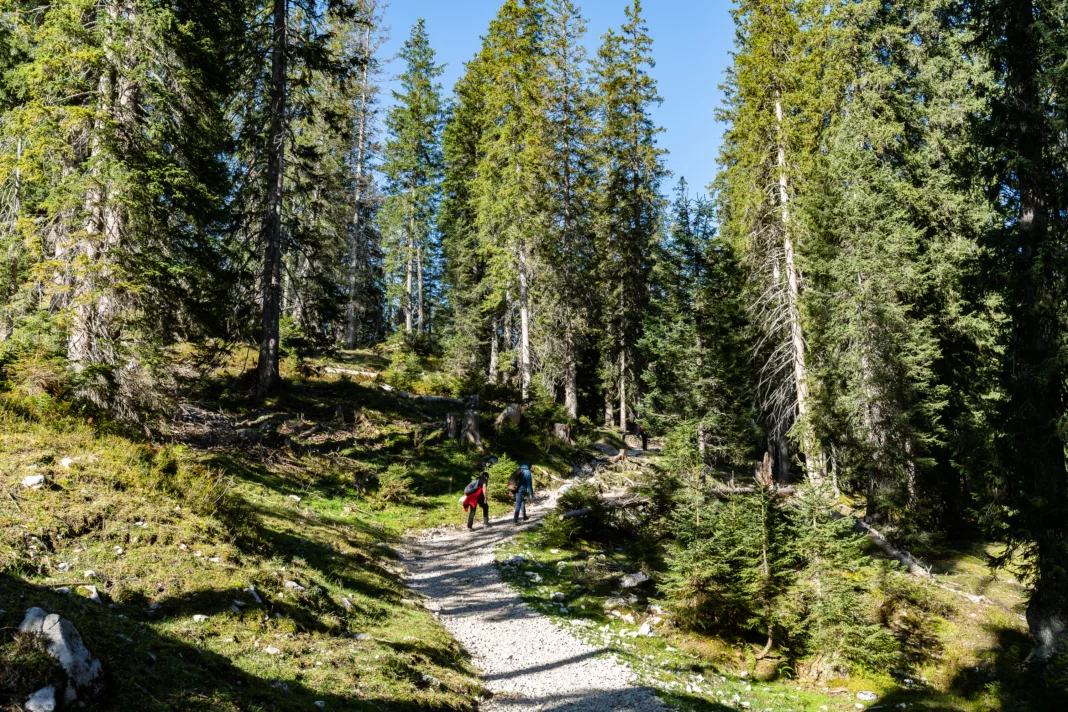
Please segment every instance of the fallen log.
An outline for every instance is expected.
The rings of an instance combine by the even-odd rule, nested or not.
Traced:
[[[853,517],[855,529],[866,534],[869,539],[886,554],[900,563],[912,574],[918,577],[932,579],[930,568],[924,566],[908,552],[894,547],[883,534],[870,525],[854,515],[848,515]]]
[[[618,495],[614,496],[611,495],[600,498],[600,502],[605,506],[611,509],[627,509],[647,504],[650,502],[649,497],[640,496]],[[559,517],[560,521],[588,515],[594,511],[592,507],[587,507],[563,513]]]
[[[355,376],[375,379],[380,375],[376,372],[365,371],[332,367],[326,367],[324,370],[328,373],[339,375]]]
[[[463,399],[413,394],[395,388],[385,383],[378,383],[379,387],[384,391],[392,394],[400,398],[429,403],[445,403],[457,405],[464,405]]]

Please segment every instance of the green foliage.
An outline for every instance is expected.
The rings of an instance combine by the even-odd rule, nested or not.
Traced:
[[[518,468],[519,464],[506,455],[498,457],[498,461],[487,469],[488,481],[488,491],[491,500],[499,502],[514,502],[514,496],[508,490],[507,483],[513,472]]]
[[[559,496],[554,514],[561,514],[578,510],[590,510],[586,515],[563,519],[558,516],[548,516],[543,525],[543,534],[545,542],[552,546],[573,546],[582,541],[603,543],[612,541],[614,532],[614,524],[611,512],[603,503],[595,486],[589,485],[575,485]]]
[[[377,496],[380,501],[388,503],[404,503],[411,499],[412,476],[408,467],[401,464],[394,464],[378,473],[378,485]]]

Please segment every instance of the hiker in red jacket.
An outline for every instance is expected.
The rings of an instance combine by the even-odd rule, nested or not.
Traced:
[[[463,501],[464,510],[469,512],[467,528],[472,530],[475,517],[477,508],[481,506],[483,513],[484,524],[487,528],[489,525],[487,490],[488,486],[488,474],[483,471],[472,485],[477,485],[469,494],[465,489],[465,497]],[[470,485],[467,489],[471,489]]]

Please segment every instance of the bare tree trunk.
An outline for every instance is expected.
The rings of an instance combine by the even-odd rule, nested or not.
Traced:
[[[356,349],[360,316],[364,308],[361,291],[364,287],[366,254],[362,221],[363,215],[363,178],[365,158],[369,81],[369,70],[372,56],[371,35],[376,4],[373,0],[367,3],[368,19],[363,38],[364,64],[362,70],[359,113],[358,118],[355,169],[356,173],[354,190],[353,235],[350,251],[349,280],[349,299],[347,307],[346,344],[349,349]]]
[[[0,329],[0,341],[4,341],[10,338],[14,330],[14,318],[15,308],[12,302],[18,290],[19,249],[15,236],[15,228],[21,209],[21,177],[22,137],[17,138],[14,180],[11,202],[8,208],[9,214],[8,219],[10,227],[8,261],[8,284],[3,305],[4,309],[4,318],[3,325]]]
[[[414,325],[414,296],[413,291],[414,269],[414,263],[415,221],[413,212],[409,217],[408,226],[406,268],[405,299],[405,327],[406,333],[410,335],[413,331]]]
[[[262,294],[262,331],[257,372],[257,394],[263,397],[279,380],[279,332],[281,300],[282,232],[281,222],[286,110],[287,102],[287,0],[273,0],[272,63],[267,180],[267,207],[264,225],[264,249],[261,290]]]
[[[568,312],[568,319],[565,325],[564,337],[565,353],[564,396],[565,408],[572,419],[577,420],[579,410],[577,376],[577,362],[574,329],[570,316],[571,311],[569,307]]]
[[[496,384],[499,382],[500,371],[499,364],[500,342],[501,337],[499,333],[501,326],[501,317],[498,315],[493,318],[492,323],[492,329],[490,341],[490,356],[488,374],[489,383]]]
[[[620,352],[619,396],[619,404],[620,408],[619,419],[619,427],[621,432],[625,435],[627,431],[627,399],[626,378],[627,358],[625,349]]]
[[[609,391],[605,393],[605,418],[604,427],[609,428],[613,427],[614,423],[613,394]]]
[[[525,243],[519,245],[520,320],[520,359],[521,395],[524,402],[528,400],[532,378],[531,365],[529,290],[529,268],[527,251]]]
[[[417,268],[418,290],[418,333],[422,334],[426,333],[425,322],[424,295],[424,277],[423,254],[423,246],[421,241],[417,245]]]
[[[810,408],[804,337],[800,320],[800,280],[791,230],[789,209],[790,201],[788,186],[786,159],[785,130],[783,124],[783,111],[781,101],[776,91],[775,109],[778,131],[777,164],[779,175],[779,190],[788,303],[788,325],[794,368],[794,376],[797,399],[797,412],[803,426],[802,442],[806,459],[806,467],[809,479],[818,487],[825,479],[824,466],[816,442],[806,421]]]

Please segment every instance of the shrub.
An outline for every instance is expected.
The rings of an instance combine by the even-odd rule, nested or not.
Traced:
[[[515,499],[508,490],[507,483],[512,474],[520,465],[507,456],[503,456],[486,471],[489,477],[488,484],[489,496],[491,500],[501,502],[511,502]]]
[[[612,514],[599,498],[599,494],[594,486],[586,484],[570,488],[559,497],[553,515],[547,518],[543,525],[543,535],[550,546],[567,546],[579,540],[604,542],[611,540],[614,529],[612,525]],[[582,516],[561,520],[559,514],[582,509],[589,509],[590,513]]]
[[[410,471],[406,465],[395,464],[388,467],[385,471],[378,474],[379,489],[377,494],[379,499],[385,502],[402,503],[409,501],[412,495],[411,491],[412,479]]]

